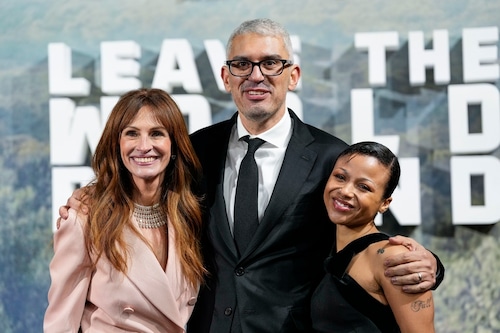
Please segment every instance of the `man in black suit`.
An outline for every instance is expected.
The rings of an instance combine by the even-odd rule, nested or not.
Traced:
[[[286,105],[286,93],[296,87],[301,73],[298,65],[292,63],[293,53],[289,35],[278,23],[265,19],[244,22],[231,34],[227,47],[227,61],[220,71],[226,90],[231,93],[238,112],[230,119],[201,130],[191,135],[192,142],[203,166],[207,213],[206,236],[203,242],[208,267],[212,274],[207,286],[203,287],[188,327],[188,333],[248,333],[311,332],[309,308],[310,296],[323,274],[323,262],[332,246],[334,238],[334,227],[327,217],[322,198],[325,183],[339,152],[347,146],[342,140],[304,123]],[[262,138],[264,142],[254,155],[259,169],[258,226],[251,236],[248,245],[243,250],[236,244],[233,236],[237,221],[234,217],[234,206],[239,167],[248,147],[245,136]],[[394,258],[394,264],[407,263],[387,271],[400,283],[410,285],[410,291],[427,290],[435,285],[438,264],[441,280],[444,269],[431,253],[409,238],[398,237],[398,241],[411,242],[420,249],[411,253],[411,258]]]

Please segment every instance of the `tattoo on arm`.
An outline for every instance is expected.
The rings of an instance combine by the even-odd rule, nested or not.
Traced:
[[[420,300],[417,300],[411,303],[411,307],[412,311],[417,312],[426,308],[429,308],[431,305],[432,299],[430,296],[428,299],[424,301]]]

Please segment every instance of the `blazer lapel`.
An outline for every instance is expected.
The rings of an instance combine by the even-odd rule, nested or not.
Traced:
[[[230,230],[229,224],[223,191],[223,182],[221,181],[217,186],[215,193],[215,197],[213,206],[211,210],[211,221],[219,221],[215,223],[216,227],[219,234],[223,240],[225,245],[230,252],[235,258],[238,256],[236,247],[233,236]],[[223,180],[223,174],[222,177]]]
[[[177,301],[177,297],[174,293],[175,288],[174,284],[183,283],[188,283],[185,281],[170,281],[166,274],[162,269],[148,246],[129,230],[126,230],[126,236],[127,242],[133,250],[130,255],[134,257],[133,262],[129,261],[129,271],[127,275],[130,280],[153,305],[175,324],[182,328],[184,324],[182,320]],[[170,246],[171,242],[169,238],[169,248],[168,261],[177,261],[177,255],[171,250],[175,247]],[[168,270],[172,266],[168,264]]]
[[[216,156],[212,156],[210,160],[211,167],[207,170],[210,174],[209,177],[213,177],[211,187],[209,184],[209,189],[213,188],[215,191],[208,196],[212,196],[212,201],[210,209],[210,221],[218,221],[216,222],[211,222],[212,226],[210,229],[219,235],[214,235],[214,237],[221,238],[228,251],[236,258],[238,257],[237,250],[235,245],[233,236],[230,230],[223,190],[225,164],[226,162],[228,146],[232,129],[236,122],[237,116],[237,112],[229,120],[221,124],[221,128],[219,128],[213,133],[212,140],[210,144],[215,147],[220,147]]]
[[[314,137],[310,133],[304,123],[299,120],[294,113],[290,109],[290,114],[293,121],[293,133],[287,148],[282,166],[267,208],[254,237],[251,241],[245,254],[248,255],[256,248],[269,233],[272,228],[276,225],[277,221],[281,221],[280,217],[283,213],[292,203],[300,191],[309,175],[317,157],[316,152],[307,148],[310,143],[314,141]]]

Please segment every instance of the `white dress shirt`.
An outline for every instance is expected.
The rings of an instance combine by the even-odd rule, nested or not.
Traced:
[[[236,126],[233,127],[229,141],[224,174],[224,195],[229,223],[231,231],[233,233],[234,219],[234,206],[236,189],[238,174],[241,162],[245,155],[248,147],[247,142],[238,139],[249,134],[251,139],[257,137],[266,141],[255,153],[255,158],[259,173],[258,198],[258,210],[259,222],[262,217],[268,204],[281,168],[285,153],[292,134],[292,119],[287,111],[279,122],[270,129],[256,136],[250,135],[244,127],[238,115]]]

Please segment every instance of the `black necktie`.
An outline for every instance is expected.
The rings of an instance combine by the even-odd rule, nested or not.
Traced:
[[[248,142],[248,149],[246,154],[241,163],[238,176],[236,191],[234,211],[234,240],[241,256],[254,234],[259,224],[258,217],[258,170],[254,155],[255,151],[266,141],[258,138],[250,139],[248,135],[242,138],[242,139]]]

